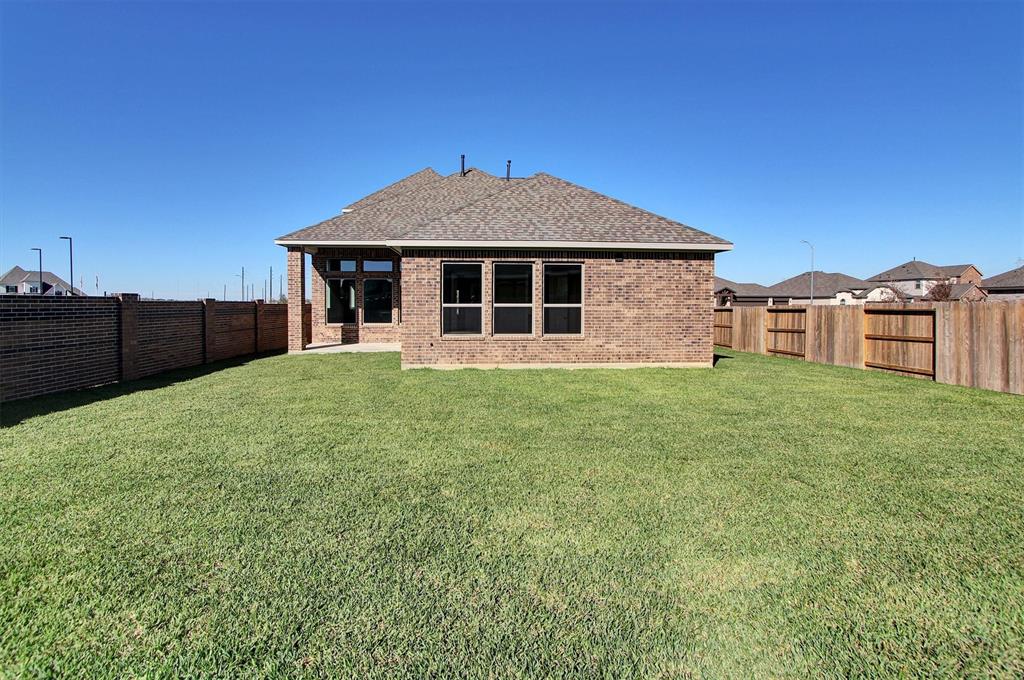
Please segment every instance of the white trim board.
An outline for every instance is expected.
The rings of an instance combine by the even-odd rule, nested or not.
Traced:
[[[619,251],[642,250],[697,251],[719,252],[733,250],[733,243],[712,244],[690,243],[590,241],[542,241],[534,240],[512,241],[476,240],[472,241],[443,239],[435,240],[407,240],[403,239],[376,241],[298,240],[288,240],[278,239],[273,243],[284,246],[381,247],[397,249],[404,247],[411,248],[486,249],[544,249],[567,250],[608,250]]]

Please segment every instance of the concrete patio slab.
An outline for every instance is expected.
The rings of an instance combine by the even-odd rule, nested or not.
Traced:
[[[352,353],[375,352],[399,352],[401,348],[401,343],[352,343],[348,344],[334,343],[322,343],[320,344],[307,345],[306,349],[300,352],[293,352],[293,354],[328,353]]]

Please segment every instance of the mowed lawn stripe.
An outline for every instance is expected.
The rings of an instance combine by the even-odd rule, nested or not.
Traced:
[[[400,371],[398,354],[279,356],[150,378],[136,383],[3,405],[0,450],[0,667],[9,674],[394,675],[798,676],[1024,674],[1024,398],[883,374],[724,351],[714,370]]]

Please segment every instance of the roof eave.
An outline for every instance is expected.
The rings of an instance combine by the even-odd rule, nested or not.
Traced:
[[[541,249],[608,250],[654,250],[720,252],[732,250],[734,245],[728,242],[711,244],[696,243],[590,241],[567,241],[533,240],[512,241],[500,240],[405,239],[367,240],[336,240],[276,239],[274,244],[284,246],[349,247],[430,248],[453,248]]]
[[[653,242],[600,241],[544,240],[465,240],[442,239],[397,239],[388,241],[388,245],[392,247],[425,248],[487,248],[510,249],[534,249],[617,250],[621,251],[634,250],[697,251],[714,252],[728,251],[733,248],[733,243]]]

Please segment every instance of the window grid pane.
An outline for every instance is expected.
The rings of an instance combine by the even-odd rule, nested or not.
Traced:
[[[363,265],[363,272],[393,272],[393,260],[364,260]]]
[[[388,279],[365,279],[364,284],[364,303],[363,307],[364,323],[392,323],[392,281]]]
[[[482,287],[483,265],[479,263],[442,263],[442,335],[482,335]]]
[[[356,323],[356,306],[355,279],[328,279],[326,293],[326,323]]]
[[[582,264],[544,264],[544,280],[543,333],[553,335],[582,335],[583,308]]]

